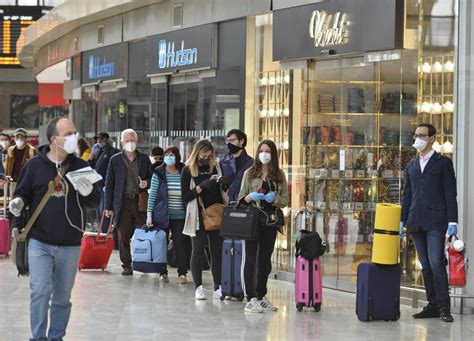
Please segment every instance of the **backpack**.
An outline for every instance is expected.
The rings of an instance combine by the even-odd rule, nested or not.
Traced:
[[[309,261],[311,261],[318,258],[324,254],[326,250],[326,244],[321,238],[317,231],[300,230],[298,238],[296,242],[296,257],[300,256],[304,258]]]

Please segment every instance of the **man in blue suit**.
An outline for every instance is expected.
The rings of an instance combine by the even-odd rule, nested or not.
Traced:
[[[428,304],[421,312],[413,315],[414,318],[440,318],[445,322],[452,322],[453,318],[450,312],[450,303],[448,279],[444,259],[445,236],[451,236],[456,234],[458,217],[456,182],[452,160],[435,152],[431,147],[436,139],[436,129],[430,124],[421,123],[417,128],[414,137],[415,141],[413,145],[419,152],[419,156],[408,164],[405,175],[405,186],[402,201],[402,214],[400,228],[401,235],[405,224],[412,235],[421,264]]]

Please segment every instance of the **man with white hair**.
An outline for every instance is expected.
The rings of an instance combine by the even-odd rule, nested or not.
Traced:
[[[105,212],[107,216],[114,215],[114,226],[117,227],[120,236],[119,245],[120,257],[123,269],[122,275],[133,275],[131,264],[130,241],[136,227],[144,224],[146,220],[146,211],[140,212],[138,207],[139,193],[147,191],[152,174],[151,169],[151,163],[148,155],[141,152],[136,149],[138,138],[137,133],[132,129],[127,129],[122,132],[121,136],[122,152],[111,157],[108,168],[105,184]]]

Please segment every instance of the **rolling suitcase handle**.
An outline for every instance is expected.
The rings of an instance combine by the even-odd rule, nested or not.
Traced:
[[[10,197],[9,193],[10,183],[7,178],[4,177],[4,185],[3,204],[3,218],[6,219],[7,217],[7,210],[9,202]]]
[[[113,219],[114,215],[112,212],[108,218],[110,219],[109,224],[107,231],[107,240],[110,236],[111,231],[113,224]],[[105,218],[105,210],[102,214],[100,225],[97,234],[96,239],[99,239],[100,237],[101,232],[103,224],[103,222]]]

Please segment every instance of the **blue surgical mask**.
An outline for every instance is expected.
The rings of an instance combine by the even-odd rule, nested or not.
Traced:
[[[172,155],[165,155],[164,158],[164,163],[168,166],[174,166],[176,163],[176,157]]]

